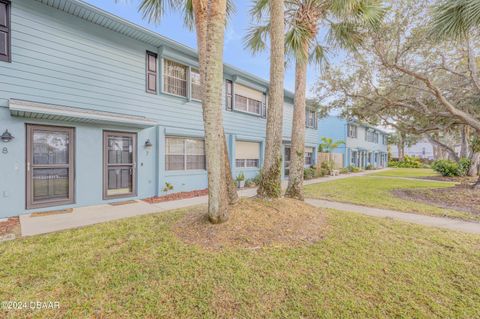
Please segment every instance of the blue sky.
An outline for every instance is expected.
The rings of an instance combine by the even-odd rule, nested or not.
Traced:
[[[236,8],[236,12],[226,31],[225,38],[224,61],[241,69],[268,80],[269,76],[269,63],[268,52],[253,56],[249,51],[244,48],[243,39],[250,25],[249,9],[251,5],[251,1],[247,1],[235,0]],[[83,0],[89,3],[123,18],[157,32],[165,36],[196,49],[196,41],[194,32],[189,31],[183,24],[183,19],[180,13],[174,12],[168,12],[160,23],[156,25],[148,23],[137,10],[139,0],[123,0],[116,2],[113,0]],[[294,69],[293,65],[288,65],[285,80],[285,87],[293,92],[294,88]],[[315,82],[316,76],[318,71],[315,67],[311,66],[308,73],[308,91],[311,87]]]

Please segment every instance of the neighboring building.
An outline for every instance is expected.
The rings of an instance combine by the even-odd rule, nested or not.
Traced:
[[[422,139],[415,144],[410,146],[406,146],[404,153],[405,155],[424,159],[433,160],[435,159],[434,148],[432,144],[426,139]],[[397,145],[391,145],[391,152],[392,158],[398,158],[398,149]]]
[[[15,137],[12,141],[0,141],[0,218],[42,210],[64,208],[159,196],[166,182],[172,184],[175,192],[205,189],[207,184],[198,66],[196,51],[78,0],[0,0],[0,134],[7,130]],[[257,175],[262,165],[265,142],[268,82],[225,64],[224,71],[224,124],[233,176],[243,171],[248,179]],[[314,165],[319,141],[316,113],[308,112],[306,135],[306,160]],[[285,168],[288,163],[293,110],[293,93],[286,91],[283,129]]]
[[[345,143],[332,152],[343,154],[344,167],[351,165],[362,168],[365,168],[370,165],[376,168],[382,168],[387,166],[388,157],[387,142],[388,133],[377,128],[361,123],[354,121],[348,121],[340,117],[330,116],[319,120],[319,131],[320,137],[326,137],[331,138],[335,141],[343,141]]]

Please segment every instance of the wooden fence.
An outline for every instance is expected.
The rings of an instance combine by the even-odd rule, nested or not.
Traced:
[[[317,167],[320,167],[323,162],[333,161],[335,169],[339,169],[343,167],[343,154],[341,153],[323,153],[319,152],[318,154],[317,161]]]

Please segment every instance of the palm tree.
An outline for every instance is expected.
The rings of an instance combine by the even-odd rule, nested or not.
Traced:
[[[361,27],[377,24],[383,15],[383,9],[376,0],[292,0],[287,2],[285,10],[285,17],[287,28],[285,39],[287,53],[295,59],[295,88],[294,109],[291,144],[291,158],[289,170],[289,183],[286,192],[286,196],[303,200],[304,153],[305,131],[306,85],[308,62],[320,63],[325,60],[326,46],[319,43],[318,34],[321,26],[328,28],[327,43],[347,48],[353,48],[361,42]],[[247,37],[247,45],[255,51],[259,51],[265,47],[265,39],[269,29],[266,25],[261,25],[251,29]],[[264,0],[259,0],[257,6],[263,5]]]
[[[337,148],[345,143],[344,141],[340,140],[334,142],[332,138],[323,137],[321,138],[322,142],[319,147],[320,147],[321,150],[326,153],[330,153]]]
[[[264,164],[261,172],[259,186],[257,190],[257,196],[264,198],[277,198],[281,197],[281,189],[282,137],[284,94],[285,51],[285,46],[284,31],[285,27],[284,14],[284,0],[258,0],[255,4],[251,11],[252,16],[258,21],[268,20],[263,28],[264,34],[270,34],[270,85],[268,93],[268,105]],[[265,45],[261,47],[249,46],[254,53],[264,49]]]
[[[432,33],[444,37],[460,38],[467,37],[470,31],[474,28],[480,26],[480,0],[447,0],[434,7],[433,14],[433,18]]]
[[[211,222],[216,224],[228,220],[228,203],[232,204],[238,201],[238,196],[231,173],[223,125],[221,104],[223,83],[223,57],[224,31],[227,17],[233,10],[233,5],[225,0],[142,0],[138,8],[149,21],[158,22],[168,9],[183,10],[185,23],[190,29],[195,25],[198,47],[200,80],[202,89],[202,100],[205,135],[205,144],[208,167],[208,180],[209,196],[208,215]]]

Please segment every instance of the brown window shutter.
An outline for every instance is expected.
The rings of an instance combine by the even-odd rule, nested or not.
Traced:
[[[149,93],[156,94],[157,92],[158,67],[157,58],[157,54],[147,51],[146,54],[146,92]]]
[[[6,0],[0,0],[0,61],[11,62],[11,12],[10,14],[11,9],[11,5],[10,1]]]

